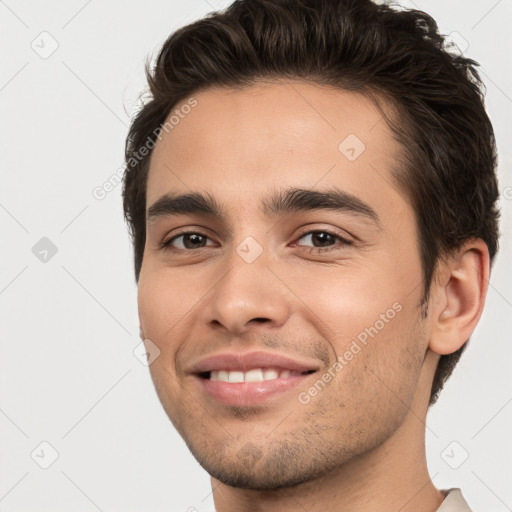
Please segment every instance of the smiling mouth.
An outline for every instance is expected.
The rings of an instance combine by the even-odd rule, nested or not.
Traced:
[[[302,372],[278,368],[255,368],[247,371],[233,370],[217,370],[199,373],[198,376],[207,380],[224,382],[229,383],[256,382],[261,382],[270,380],[281,379],[297,376],[306,375],[316,372],[317,371],[313,369]]]
[[[289,393],[298,386],[306,381],[311,374],[319,372],[315,368],[302,371],[276,367],[254,367],[243,371],[239,369],[219,369],[195,373],[195,378],[203,392],[208,396],[214,399],[213,405],[247,407],[275,402],[281,398],[291,400]]]

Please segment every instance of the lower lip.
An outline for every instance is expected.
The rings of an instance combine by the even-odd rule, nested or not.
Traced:
[[[227,405],[248,406],[260,404],[268,400],[291,390],[315,373],[310,374],[300,375],[257,382],[248,382],[232,383],[220,381],[215,381],[197,376],[204,391],[219,402]]]

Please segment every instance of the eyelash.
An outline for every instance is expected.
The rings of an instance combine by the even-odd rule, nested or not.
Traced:
[[[198,231],[186,231],[175,235],[166,241],[159,244],[162,250],[174,253],[193,252],[200,249],[206,249],[209,247],[200,247],[196,249],[179,249],[172,247],[171,243],[178,238],[187,235],[198,235],[210,239],[207,235]],[[322,233],[327,234],[341,241],[343,246],[348,245],[352,245],[352,242],[332,231],[321,229],[323,230],[313,230],[302,233],[297,239],[298,240],[307,235],[318,233]],[[336,249],[340,249],[340,247],[332,246],[323,248],[319,247],[303,247],[310,253],[325,253]]]

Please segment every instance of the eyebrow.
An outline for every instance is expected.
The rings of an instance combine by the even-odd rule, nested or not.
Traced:
[[[335,188],[323,191],[309,189],[291,188],[289,189],[276,191],[267,198],[263,200],[260,209],[265,216],[272,217],[294,213],[321,210],[326,210],[346,212],[358,215],[363,217],[380,227],[380,221],[378,215],[372,207],[355,195]],[[157,219],[186,214],[202,214],[226,222],[228,218],[226,211],[210,193],[193,192],[185,194],[175,194],[167,193],[155,201],[149,208],[147,212],[147,224],[154,223]]]

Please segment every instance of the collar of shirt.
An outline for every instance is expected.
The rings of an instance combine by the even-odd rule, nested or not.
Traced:
[[[442,491],[446,496],[441,505],[436,512],[472,512],[468,504],[465,500],[459,488],[450,488],[450,489]]]

